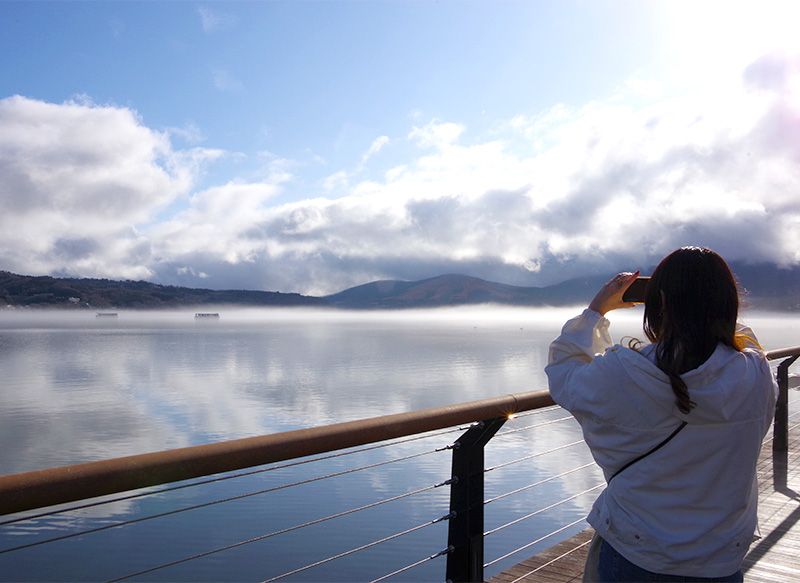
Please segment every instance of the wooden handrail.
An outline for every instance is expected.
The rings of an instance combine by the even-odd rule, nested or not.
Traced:
[[[766,358],[769,360],[774,360],[781,359],[793,356],[800,356],[800,346],[796,346],[794,347],[790,347],[778,349],[766,352]]]
[[[143,454],[9,475],[0,477],[0,516],[17,512],[240,469],[393,439],[554,405],[548,390],[515,394],[494,398],[279,433]]]

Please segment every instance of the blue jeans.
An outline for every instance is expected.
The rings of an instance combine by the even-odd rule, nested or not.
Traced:
[[[743,572],[740,570],[730,576],[709,578],[668,575],[653,573],[637,566],[626,559],[603,539],[600,548],[598,570],[600,581],[612,583],[681,582],[681,583],[700,582],[729,583],[743,583]]]

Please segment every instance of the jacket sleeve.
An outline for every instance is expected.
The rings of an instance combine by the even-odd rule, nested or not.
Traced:
[[[555,401],[571,413],[580,424],[584,437],[595,459],[608,478],[626,462],[640,454],[648,442],[641,438],[641,430],[632,431],[619,423],[629,409],[624,401],[625,396],[618,388],[626,373],[621,368],[608,330],[610,322],[598,313],[587,309],[580,315],[565,324],[559,337],[550,344],[549,363],[546,367],[550,392]]]
[[[743,350],[758,353],[755,356],[764,379],[764,384],[768,385],[767,391],[768,393],[763,422],[762,435],[766,435],[773,423],[775,414],[775,408],[779,395],[779,390],[776,377],[771,369],[764,350],[752,329],[744,324],[737,322],[736,327],[736,341],[741,342]]]
[[[598,313],[587,308],[582,314],[570,320],[563,326],[561,335],[550,344],[548,363],[545,369],[551,395],[556,402],[574,414],[584,410],[590,410],[597,383],[603,376],[598,369],[603,368],[602,358],[594,358],[604,353],[613,344],[608,330],[609,321]]]

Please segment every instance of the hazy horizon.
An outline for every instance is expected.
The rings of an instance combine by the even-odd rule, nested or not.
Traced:
[[[427,322],[448,323],[470,326],[476,323],[486,323],[508,325],[518,324],[561,324],[586,309],[588,305],[578,303],[566,306],[518,306],[486,303],[481,304],[411,308],[352,309],[327,306],[242,306],[226,304],[211,304],[181,307],[151,308],[24,308],[0,309],[0,327],[13,321],[23,324],[29,322],[78,324],[96,323],[99,328],[107,328],[151,321],[156,327],[168,323],[179,323],[184,325],[218,327],[226,324],[241,325],[262,325],[277,321],[357,322],[378,321],[401,325],[408,322],[415,324]],[[739,314],[739,321],[763,322],[771,326],[800,317],[797,313],[756,308],[742,308]],[[616,310],[605,316],[613,323],[621,324],[628,331],[631,326],[642,325],[643,305],[632,308]],[[220,320],[196,322],[193,315],[202,312],[220,313]],[[111,312],[119,314],[117,318],[105,320],[95,315]],[[787,330],[787,335],[791,335],[792,330]]]

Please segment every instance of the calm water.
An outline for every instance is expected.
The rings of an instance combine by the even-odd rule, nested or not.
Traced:
[[[543,388],[547,346],[574,309],[537,310],[477,308],[379,314],[288,310],[219,310],[221,320],[195,322],[193,312],[121,313],[117,319],[96,319],[93,313],[0,312],[0,473],[5,474],[337,422]],[[449,477],[450,452],[437,450],[458,438],[457,432],[356,454],[4,526],[0,526],[0,549],[256,491],[415,454],[425,455],[387,465],[17,551],[0,554],[0,577],[4,580],[100,580],[111,579],[439,483]],[[329,521],[139,576],[136,580],[263,580],[435,519],[447,513],[449,489],[444,486]],[[368,580],[427,557],[446,546],[446,521],[292,576],[285,580]],[[576,424],[554,408],[510,421],[503,430],[537,427],[496,437],[487,450],[487,466],[567,445],[581,438]],[[487,505],[487,529],[491,529],[600,484],[599,470],[589,467]],[[486,537],[487,562],[585,515],[596,494],[595,490]],[[589,463],[589,454],[581,444],[487,473],[487,499]],[[799,344],[800,316],[749,314],[745,316],[767,349]],[[611,316],[613,337],[642,336],[639,310]],[[392,580],[443,580],[444,559],[439,557]],[[489,575],[584,527],[579,524],[486,569]]]

